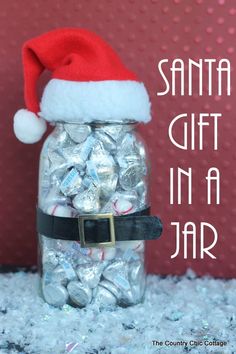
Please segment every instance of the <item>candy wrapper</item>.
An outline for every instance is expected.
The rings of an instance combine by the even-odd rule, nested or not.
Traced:
[[[39,184],[39,206],[46,214],[64,217],[77,217],[82,214],[112,213],[117,216],[127,215],[144,209],[149,206],[148,195],[148,168],[146,152],[143,143],[136,133],[134,124],[104,124],[78,125],[80,124],[57,124],[53,133],[48,138],[45,143],[41,154]],[[145,289],[144,250],[144,241],[119,241],[112,247],[94,247],[82,248],[79,242],[56,239],[52,239],[43,235],[39,235],[40,246],[41,250],[42,292],[44,298],[50,305],[61,307],[67,303],[73,306],[82,307],[92,304],[100,307],[129,306],[142,301]]]

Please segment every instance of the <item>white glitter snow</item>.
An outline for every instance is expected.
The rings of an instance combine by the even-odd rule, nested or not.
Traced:
[[[236,353],[236,280],[218,280],[208,277],[196,278],[193,272],[189,271],[184,277],[167,277],[149,276],[146,297],[144,303],[125,309],[119,308],[115,311],[101,311],[93,305],[81,310],[72,308],[67,305],[61,310],[48,305],[37,295],[38,278],[36,274],[19,272],[14,274],[10,273],[0,275],[0,354],[12,353],[37,354],[62,354],[66,353],[79,354],[150,354],[154,353],[163,354],[187,353],[196,354],[202,353],[227,354]],[[212,347],[176,346],[169,347],[152,345],[153,340],[163,341],[200,340],[204,339],[226,341],[228,346],[222,347],[216,346]]]

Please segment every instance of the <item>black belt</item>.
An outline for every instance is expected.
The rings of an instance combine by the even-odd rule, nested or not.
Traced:
[[[156,216],[150,216],[150,207],[141,211],[126,215],[118,216],[114,216],[111,214],[92,214],[82,215],[77,218],[60,217],[46,214],[39,208],[37,208],[37,232],[50,238],[57,239],[79,241],[82,247],[88,247],[111,246],[115,245],[115,241],[153,240],[159,238],[162,232],[162,224],[160,219]]]

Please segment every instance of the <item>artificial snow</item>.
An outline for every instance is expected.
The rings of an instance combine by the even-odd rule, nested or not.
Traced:
[[[48,305],[38,296],[38,278],[36,274],[20,272],[14,274],[10,273],[0,275],[0,354],[10,353],[39,354],[61,354],[65,353],[82,354],[148,354],[155,353],[162,354],[189,353],[193,354],[208,353],[221,354],[236,353],[236,280],[217,280],[209,277],[197,278],[193,272],[189,271],[185,276],[181,277],[167,276],[169,277],[148,276],[146,296],[144,303],[128,308],[118,308],[113,311],[104,310],[100,311],[94,304],[84,309],[75,309],[66,304],[61,310]],[[153,341],[164,343],[153,345]],[[165,341],[175,343],[165,345]],[[224,341],[228,344],[220,346]],[[204,342],[214,344],[204,345]],[[197,342],[190,345],[191,341]]]

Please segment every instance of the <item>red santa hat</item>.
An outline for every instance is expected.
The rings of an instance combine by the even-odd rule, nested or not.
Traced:
[[[23,47],[24,87],[26,109],[21,109],[14,115],[14,132],[18,139],[25,143],[33,143],[40,140],[46,130],[46,124],[45,120],[49,122],[88,123],[96,121],[111,121],[134,120],[140,122],[147,122],[151,119],[150,112],[150,101],[144,85],[133,72],[129,71],[123,64],[118,56],[112,48],[98,36],[84,29],[67,28],[54,30],[26,42]],[[40,103],[37,94],[37,83],[40,76],[45,69],[52,71],[52,77],[45,87]]]

